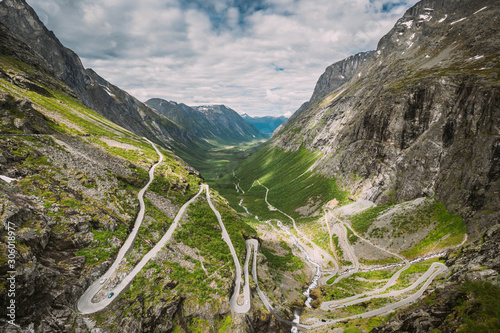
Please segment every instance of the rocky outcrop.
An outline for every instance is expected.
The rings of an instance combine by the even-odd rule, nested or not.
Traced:
[[[109,175],[101,167],[108,166],[123,177],[127,177],[129,172],[118,164],[116,159],[90,146],[59,136],[57,140],[66,144],[64,150],[54,141],[52,132],[32,136],[33,129],[29,127],[23,128],[27,134],[3,136],[0,142],[0,150],[4,159],[0,160],[0,174],[9,176],[16,179],[17,183],[10,184],[0,181],[0,236],[5,240],[10,225],[15,235],[15,269],[6,265],[5,258],[7,242],[0,243],[1,255],[0,274],[4,282],[10,271],[15,271],[16,293],[14,298],[16,302],[16,314],[15,323],[24,327],[32,327],[37,332],[66,332],[77,326],[83,332],[89,332],[81,317],[74,316],[73,306],[93,275],[101,273],[109,264],[108,260],[94,266],[82,276],[87,259],[78,252],[90,246],[94,237],[90,230],[117,230],[117,221],[124,220],[123,216],[116,219],[112,210],[104,210],[94,203],[101,198],[92,196],[93,190],[84,186],[71,168],[78,166],[88,178],[103,179]],[[13,113],[29,115],[33,111],[21,104],[9,110],[17,110]],[[7,331],[18,332],[14,326],[7,324],[5,316],[1,321],[0,326]],[[0,299],[0,304],[5,308],[10,299],[4,293]],[[37,119],[37,131],[43,127],[44,117]],[[122,193],[124,202],[131,200],[130,195]],[[67,150],[80,151],[72,156]],[[114,187],[109,182],[107,186],[103,181],[102,186]],[[52,198],[48,202],[43,198]]]
[[[271,146],[295,151],[302,146],[323,154],[314,167],[318,172],[341,179],[342,185],[353,190],[357,197],[381,203],[392,201],[402,202],[424,196],[432,196],[466,219],[471,234],[476,236],[500,220],[500,197],[496,194],[500,191],[498,150],[500,131],[500,90],[495,64],[499,59],[497,34],[499,26],[492,24],[500,11],[496,1],[438,1],[424,0],[408,10],[391,31],[381,39],[375,53],[357,69],[352,78],[340,88],[323,94],[323,98],[314,103],[308,102],[299,109],[272,140]]]
[[[34,52],[40,56],[46,67],[50,68],[56,78],[68,85],[85,104],[90,107],[92,106],[91,100],[86,88],[86,81],[88,81],[84,68],[80,60],[76,54],[62,45],[51,30],[50,32],[39,19],[34,10],[23,0],[5,0],[0,3],[0,20],[6,26],[23,42],[31,48]]]
[[[326,68],[325,72],[320,77],[316,85],[312,96],[310,100],[311,103],[318,101],[350,80],[359,67],[363,65],[376,51],[368,51],[366,52],[361,52],[333,64]]]
[[[28,134],[52,134],[53,131],[47,124],[51,122],[42,114],[34,109],[30,100],[16,98],[8,94],[0,93],[0,133],[4,134],[9,134],[21,132]],[[8,111],[13,109],[16,110],[23,110],[17,114],[14,114]]]
[[[420,301],[406,309],[399,311],[383,325],[375,328],[370,332],[384,333],[393,332],[429,332],[434,330],[442,332],[467,332],[486,331],[493,332],[500,328],[498,308],[500,293],[500,287],[498,277],[500,273],[500,224],[492,227],[478,240],[466,246],[449,256],[446,261],[446,265],[450,267],[450,272],[446,280],[445,284],[430,292]]]
[[[284,127],[290,124],[301,116],[303,112],[315,107],[322,99],[333,91],[340,87],[351,79],[358,68],[362,65],[373,55],[375,51],[367,51],[358,53],[335,63],[326,68],[325,72],[319,77],[312,95],[309,101],[304,103],[285,123],[281,125],[273,132],[273,136],[277,135]]]

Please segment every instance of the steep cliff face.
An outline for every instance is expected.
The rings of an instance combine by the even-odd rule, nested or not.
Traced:
[[[273,136],[277,135],[283,128],[297,119],[304,112],[315,107],[315,104],[327,95],[347,82],[351,79],[358,68],[362,65],[373,55],[375,51],[367,51],[358,53],[335,63],[326,68],[325,72],[319,77],[312,95],[309,101],[304,103],[285,123],[281,125],[273,132]]]
[[[74,90],[77,95],[87,106],[91,107],[91,99],[87,91],[86,87],[88,79],[82,64],[80,60],[76,54],[62,45],[51,30],[50,32],[39,19],[33,9],[22,0],[5,0],[0,3],[0,16],[2,23],[15,32],[15,34],[37,54],[41,56],[47,67],[51,69],[57,78]]]
[[[350,80],[359,67],[365,63],[376,51],[369,51],[367,52],[361,52],[333,64],[326,68],[325,72],[320,77],[316,85],[312,96],[310,102],[314,102],[320,100],[330,93]]]
[[[265,134],[252,125],[246,123],[242,117],[233,110],[222,105],[218,106],[190,107],[184,104],[155,98],[147,101],[146,104],[155,109],[161,114],[180,125],[198,138],[209,140],[222,144],[231,144],[265,138]]]
[[[358,197],[382,203],[390,201],[400,202],[424,196],[434,196],[467,219],[470,232],[475,235],[498,221],[500,216],[499,177],[500,98],[498,65],[499,56],[498,25],[494,24],[500,10],[496,1],[421,1],[406,12],[389,33],[382,38],[374,55],[358,68],[349,82],[301,108],[272,141],[270,145],[296,151],[301,146],[324,154],[313,166],[320,173],[342,178],[341,183],[352,190]]]

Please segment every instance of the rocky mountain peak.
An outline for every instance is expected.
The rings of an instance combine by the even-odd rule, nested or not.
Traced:
[[[357,69],[374,54],[374,51],[367,51],[358,53],[335,63],[326,68],[325,72],[321,76],[317,82],[312,96],[310,102],[318,101],[323,98],[327,94],[349,81]]]
[[[273,138],[271,145],[294,151],[303,146],[312,151],[320,151],[324,156],[314,164],[317,171],[344,179],[346,187],[354,188],[359,197],[382,203],[392,201],[401,202],[419,197],[436,195],[437,199],[466,218],[472,234],[476,235],[498,221],[500,202],[494,192],[499,189],[498,162],[499,108],[498,65],[500,45],[498,25],[494,23],[500,11],[497,1],[438,1],[424,0],[411,8],[380,41],[376,52],[359,66],[353,77],[339,89],[334,87],[322,93],[324,97],[315,103],[305,103]],[[362,180],[354,186],[350,181],[354,174]]]

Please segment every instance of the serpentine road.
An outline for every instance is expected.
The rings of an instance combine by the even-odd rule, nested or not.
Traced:
[[[140,261],[127,275],[122,281],[110,291],[114,293],[111,297],[106,297],[100,301],[96,302],[91,302],[95,295],[105,286],[105,281],[115,273],[121,261],[132,248],[134,242],[145,215],[144,193],[152,182],[154,178],[154,170],[163,160],[163,156],[153,143],[146,139],[153,146],[160,157],[159,161],[149,170],[149,181],[143,189],[139,192],[138,197],[140,204],[140,210],[134,225],[134,228],[121,248],[115,260],[107,272],[94,282],[79,299],[77,303],[77,307],[80,312],[84,314],[90,314],[102,310],[112,303],[128,286],[147,263],[151,259],[163,248],[170,239],[187,207],[205,190],[208,204],[217,217],[220,226],[222,230],[222,236],[229,248],[235,264],[236,270],[235,285],[234,292],[230,300],[230,305],[235,312],[240,313],[247,313],[250,309],[250,289],[248,269],[248,260],[249,254],[247,254],[247,261],[245,267],[245,284],[243,290],[243,304],[238,304],[238,299],[240,295],[241,285],[241,266],[230,238],[220,215],[211,202],[209,186],[204,184],[200,185],[199,192],[181,207],[170,227],[160,240]]]
[[[220,213],[216,210],[211,201],[209,187],[208,185],[202,185],[202,187],[206,189],[207,203],[208,201],[210,207],[215,214],[218,220],[220,226],[222,230],[222,236],[224,240],[227,244],[230,250],[235,265],[236,271],[234,292],[230,300],[230,305],[233,310],[238,313],[245,313],[249,311],[251,306],[250,301],[250,287],[248,273],[248,261],[245,267],[245,282],[243,290],[243,305],[238,304],[238,299],[240,295],[241,289],[241,275],[242,271],[240,263],[231,240],[229,235],[222,220]],[[248,259],[248,253],[247,256]]]
[[[149,170],[149,181],[143,189],[137,194],[141,208],[134,224],[134,228],[121,248],[114,262],[105,274],[91,285],[80,298],[77,303],[78,310],[85,315],[101,311],[119,297],[147,263],[151,259],[163,248],[170,239],[187,207],[205,190],[207,202],[216,216],[222,231],[222,237],[228,246],[232,255],[236,271],[233,294],[230,299],[230,307],[237,313],[247,313],[251,307],[250,301],[251,297],[248,266],[251,255],[251,248],[253,248],[253,258],[252,273],[257,292],[265,307],[270,312],[279,320],[297,328],[308,329],[333,324],[340,321],[357,318],[365,318],[389,312],[414,301],[421,296],[436,276],[447,270],[446,266],[440,263],[433,263],[429,269],[416,281],[410,286],[404,289],[382,294],[399,276],[401,272],[409,266],[408,261],[401,257],[371,243],[357,234],[351,229],[356,235],[372,245],[405,260],[405,267],[396,273],[384,287],[362,295],[357,295],[346,299],[323,303],[326,308],[332,308],[351,305],[379,297],[389,297],[399,295],[414,289],[419,285],[423,283],[422,287],[414,294],[400,301],[375,310],[348,317],[331,320],[317,320],[313,325],[305,325],[282,318],[276,314],[272,306],[258,285],[257,266],[258,241],[254,239],[246,240],[246,258],[244,266],[243,305],[237,301],[241,298],[242,280],[242,269],[234,247],[220,215],[212,203],[209,186],[201,183],[198,193],[181,207],[172,224],[157,244],[153,247],[112,291],[114,294],[112,298],[107,297],[97,302],[92,302],[93,297],[105,286],[105,282],[115,273],[121,261],[131,249],[143,220],[145,213],[144,194],[154,179],[154,170],[163,160],[163,156],[154,144],[146,139],[154,148],[160,157],[158,162]],[[291,219],[298,236],[307,239],[297,228],[293,218],[268,203],[267,196],[269,189],[257,181],[262,186],[266,188],[266,202],[271,210],[279,211]],[[319,265],[311,261],[318,270],[309,289],[317,287],[317,283],[322,274]],[[359,268],[359,263],[346,238],[345,242],[357,269]],[[339,220],[347,237],[346,225]],[[305,258],[310,260],[308,254]]]
[[[256,269],[258,240],[247,240],[247,258],[245,264],[245,268],[248,264],[250,247],[252,245],[254,254],[252,272],[253,278],[256,284],[257,292],[267,310],[273,314],[278,320],[284,322],[293,326],[292,332],[297,332],[297,328],[306,329],[310,329],[333,324],[347,320],[361,318],[366,318],[383,314],[390,312],[415,301],[423,294],[435,277],[443,273],[448,269],[444,264],[436,262],[432,263],[428,270],[423,274],[411,285],[403,289],[384,293],[391,285],[393,285],[403,271],[410,267],[410,263],[406,258],[374,244],[358,234],[349,226],[332,214],[344,231],[343,235],[340,239],[347,250],[354,263],[354,269],[338,277],[333,284],[359,270],[359,263],[353,249],[350,245],[347,239],[347,227],[358,237],[371,245],[400,259],[404,262],[404,267],[397,271],[387,282],[383,287],[347,298],[328,302],[323,302],[321,306],[322,310],[328,310],[360,303],[368,301],[375,298],[381,298],[398,296],[408,292],[416,288],[423,283],[420,289],[413,294],[399,301],[374,310],[368,311],[364,313],[336,319],[318,319],[312,324],[299,324],[297,319],[291,322],[277,315],[268,300],[266,296],[259,287]],[[279,211],[291,219],[298,236],[307,239],[296,227],[294,219],[285,213],[273,206],[268,202],[268,198],[269,189],[257,180],[258,184],[266,188],[265,202],[270,210]],[[327,220],[329,211],[325,215],[327,227],[331,235],[331,233]],[[330,274],[329,278],[334,276],[334,274]],[[321,272],[315,276],[321,276]]]
[[[149,181],[144,188],[140,190],[138,197],[140,205],[140,210],[134,224],[134,228],[120,249],[116,259],[106,273],[99,279],[94,282],[78,300],[77,307],[79,311],[85,314],[92,313],[101,310],[112,302],[113,298],[107,298],[97,303],[92,303],[91,300],[102,288],[104,284],[100,284],[100,280],[110,278],[118,267],[121,261],[129,251],[131,249],[143,220],[145,213],[144,194],[154,179],[154,172],[156,168],[163,160],[163,156],[156,146],[148,139],[144,138],[152,145],[159,156],[159,161],[150,168],[149,173]],[[120,290],[115,288],[116,297],[123,289]]]

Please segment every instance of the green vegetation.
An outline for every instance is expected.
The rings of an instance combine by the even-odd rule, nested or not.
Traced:
[[[118,252],[118,249],[110,244],[114,236],[118,239],[126,239],[127,235],[127,228],[124,224],[119,224],[117,231],[113,232],[108,230],[91,229],[92,234],[94,235],[92,244],[85,248],[79,250],[74,254],[77,256],[84,256],[86,259],[86,265],[94,265],[99,264],[108,259]]]
[[[322,297],[324,301],[336,300],[352,296],[362,293],[366,291],[375,289],[383,285],[385,282],[375,281],[359,281],[354,274],[348,277],[341,280],[337,283],[331,286],[326,286],[322,287]],[[334,281],[328,281],[329,284]],[[333,280],[336,280],[334,276]]]
[[[220,178],[231,173],[233,169],[234,169],[253,153],[254,153],[260,149],[265,141],[261,140],[255,140],[255,141],[236,143],[230,146],[222,145],[212,142],[213,147],[205,151],[203,158],[189,159],[189,163],[195,167],[203,176],[207,181],[210,184]]]
[[[341,245],[340,247],[339,239],[337,235],[333,234],[332,237],[333,242],[335,247],[335,251],[336,251],[338,259],[343,257],[343,251]]]
[[[233,265],[233,261],[228,247],[222,238],[220,227],[215,215],[206,202],[197,201],[191,204],[189,208],[188,215],[193,222],[186,222],[182,223],[181,227],[176,230],[174,234],[175,241],[181,241],[190,247],[199,249],[202,254],[212,256],[223,264],[228,263]]]
[[[261,246],[261,250],[268,260],[269,266],[272,268],[283,271],[296,271],[303,268],[304,264],[302,260],[297,257],[293,255],[292,250],[285,241],[281,240],[280,242],[280,246],[286,253],[284,256],[276,255],[276,251],[267,247]]]
[[[368,265],[382,265],[400,262],[401,260],[393,256],[389,257],[388,257],[381,259],[368,260],[363,258],[359,258],[358,260],[361,264]]]
[[[360,233],[367,233],[370,229],[369,236],[378,238],[387,237],[391,238],[400,237],[417,232],[425,228],[432,227],[432,229],[427,236],[422,241],[403,253],[402,254],[410,258],[423,254],[432,250],[440,249],[459,244],[462,240],[465,234],[466,230],[465,224],[462,218],[449,212],[446,208],[443,203],[436,202],[432,199],[427,199],[417,207],[406,209],[402,204],[400,209],[396,210],[389,218],[391,227],[372,227],[377,218],[394,205],[383,205],[369,208],[362,212],[354,215],[350,217],[353,229]]]
[[[465,223],[461,217],[448,211],[443,203],[434,202],[431,207],[431,221],[434,226],[432,231],[419,243],[412,248],[402,253],[405,257],[414,257],[426,252],[459,244],[462,240],[466,232],[466,228]]]
[[[300,229],[303,230],[307,230],[307,232],[312,241],[321,248],[329,253],[334,256],[330,247],[329,234],[328,232],[323,230],[322,228],[326,228],[322,222],[317,218],[312,218],[308,221],[307,219],[301,220]]]
[[[389,279],[396,271],[400,269],[401,268],[396,268],[398,269],[388,269],[373,271],[364,272],[360,272],[353,274],[353,276],[371,280],[376,280]]]
[[[278,148],[266,147],[242,163],[235,172],[236,177],[230,174],[219,180],[214,181],[214,186],[219,190],[237,211],[244,212],[238,206],[239,198],[244,198],[245,204],[251,212],[265,219],[270,218],[284,218],[275,212],[270,212],[264,201],[265,190],[258,189],[258,183],[251,187],[256,179],[270,189],[268,200],[272,205],[295,218],[301,218],[302,214],[296,210],[306,205],[310,206],[308,215],[319,208],[327,202],[335,198],[342,204],[347,202],[347,193],[338,188],[335,178],[329,179],[319,174],[307,171],[320,156],[310,152],[304,148],[291,152]],[[247,192],[239,196],[236,194],[234,183],[238,183]]]
[[[380,215],[392,205],[382,205],[380,206],[371,207],[361,212],[350,217],[350,220],[352,224],[352,228],[358,232],[362,234],[366,233],[375,220]]]
[[[385,322],[385,317],[379,316],[378,317],[374,317],[361,319],[357,319],[351,320],[349,321],[344,329],[344,333],[348,329],[357,329],[362,332],[370,332],[373,328],[382,324]]]
[[[466,294],[468,299],[467,301],[462,298],[456,299],[455,309],[458,313],[456,317],[463,318],[463,323],[456,331],[462,333],[469,332],[500,332],[500,287],[487,282],[474,282],[468,281],[458,287],[459,291]]]
[[[232,325],[232,320],[231,315],[227,315],[224,320],[221,324],[221,326],[218,331],[220,333],[225,333],[229,331],[229,329]]]
[[[353,245],[359,240],[359,237],[355,235],[351,229],[350,228],[346,228],[347,230],[347,237],[350,244]]]
[[[199,201],[192,203],[189,208],[188,214],[191,220],[190,222],[185,222],[174,232],[174,238],[193,248],[197,248],[204,257],[209,256],[219,261],[219,265],[233,265],[233,260],[228,246],[222,238],[222,231],[215,215],[204,198]],[[245,254],[246,247],[245,242],[245,237],[256,236],[255,230],[241,221],[238,215],[225,206],[217,204],[216,198],[212,197],[212,201],[216,203],[216,208],[219,212],[235,249],[236,253],[243,259]]]
[[[400,290],[405,288],[409,286],[418,278],[428,270],[433,262],[439,262],[439,258],[433,258],[422,262],[413,264],[407,269],[402,272],[398,279],[396,284],[388,288],[388,290]]]

